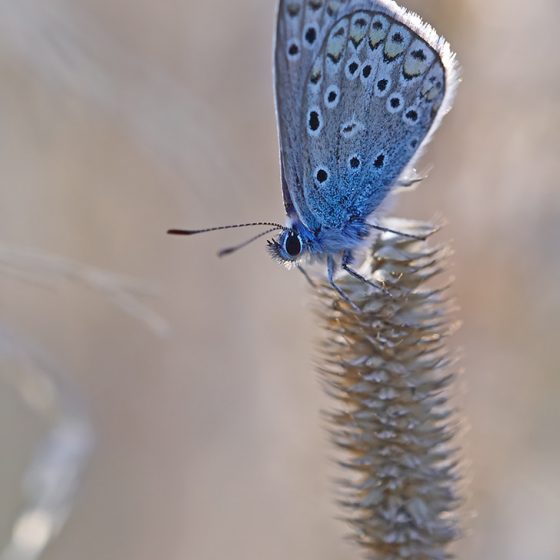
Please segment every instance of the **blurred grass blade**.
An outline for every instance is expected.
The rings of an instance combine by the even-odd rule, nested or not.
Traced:
[[[46,547],[60,532],[72,510],[83,472],[93,448],[93,432],[85,405],[67,379],[47,365],[47,361],[21,337],[14,336],[4,329],[0,329],[0,381],[10,386],[34,416],[40,417],[41,424],[51,426],[35,448],[32,459],[22,478],[23,508],[13,525],[10,541],[0,553],[0,560],[36,560],[41,557]]]
[[[166,320],[142,302],[140,296],[152,295],[146,284],[135,279],[113,273],[57,255],[52,255],[38,250],[10,247],[0,245],[0,271],[14,275],[19,278],[39,285],[53,281],[72,280],[84,284],[106,296],[112,303],[137,319],[160,337],[166,336],[169,331],[169,326]]]

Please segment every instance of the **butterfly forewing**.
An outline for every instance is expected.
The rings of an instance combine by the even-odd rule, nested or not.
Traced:
[[[332,0],[325,2],[318,0],[280,0],[277,18],[277,32],[275,52],[275,82],[278,124],[279,128],[284,201],[288,215],[294,210],[293,205],[300,216],[307,213],[303,196],[302,176],[300,115],[303,98],[304,85],[308,77],[311,67],[323,43],[325,34],[333,23],[342,2]]]
[[[399,176],[418,156],[421,148],[438,124],[449,105],[456,81],[456,71],[453,57],[446,42],[429,27],[390,0],[332,1],[309,0],[297,1],[280,1],[276,50],[276,88],[285,202],[289,213],[294,208],[303,223],[313,230],[324,226],[341,229],[353,219],[364,218],[377,208]]]

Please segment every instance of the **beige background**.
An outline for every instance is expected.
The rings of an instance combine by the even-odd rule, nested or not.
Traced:
[[[172,226],[203,226],[257,219],[283,220],[271,82],[274,0],[152,1],[142,0],[1,0],[0,5],[0,202],[2,329],[9,333],[0,381],[0,434],[2,438],[0,536],[7,543],[11,525],[22,505],[18,482],[49,422],[31,415],[14,386],[25,367],[8,355],[16,347],[35,346],[59,374],[74,413],[90,421],[96,443],[81,480],[76,504],[62,533],[45,551],[46,560],[350,559],[357,557],[331,507],[329,452],[318,411],[326,403],[313,370],[314,342],[318,334],[308,308],[309,294],[302,278],[275,265],[258,244],[226,260],[216,259],[215,250],[243,238],[243,234],[213,234],[196,240],[167,238],[163,231]],[[553,560],[560,558],[560,344],[560,259],[560,60],[557,41],[560,6],[557,0],[411,0],[406,2],[449,39],[463,64],[463,82],[456,102],[423,161],[435,168],[419,189],[399,200],[394,212],[409,218],[447,217],[446,237],[453,238],[455,287],[464,324],[454,343],[464,349],[466,371],[457,387],[470,428],[465,437],[469,504],[465,514],[467,537],[460,547],[461,559]],[[117,293],[115,306],[102,290],[90,289],[91,275],[65,262],[37,261],[40,255],[54,255],[146,282],[160,296],[141,301],[169,323],[168,335],[147,309],[136,310],[136,318],[118,306],[128,304]],[[87,282],[67,281],[70,271]]]

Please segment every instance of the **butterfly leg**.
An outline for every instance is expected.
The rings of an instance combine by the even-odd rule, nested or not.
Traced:
[[[353,256],[351,251],[344,251],[341,265],[343,269],[349,274],[355,278],[373,287],[378,290],[382,291],[386,295],[391,296],[390,292],[382,285],[371,281],[367,279],[357,272],[357,271],[350,267],[350,265],[353,261]]]
[[[328,280],[333,289],[338,293],[340,297],[352,307],[355,311],[359,311],[359,308],[353,303],[345,292],[335,283],[334,279],[334,275],[336,271],[336,264],[335,259],[331,256],[327,256],[327,262]]]
[[[316,284],[311,278],[305,269],[299,264],[296,264],[297,268],[304,276],[312,288],[316,288],[317,286]]]
[[[424,241],[428,238],[425,236],[419,236],[402,232],[373,224],[365,224],[373,229],[383,232],[388,233],[392,233],[403,237],[420,241]]]

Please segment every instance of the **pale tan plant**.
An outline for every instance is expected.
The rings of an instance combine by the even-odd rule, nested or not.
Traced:
[[[71,378],[55,368],[51,360],[23,335],[14,334],[0,322],[0,389],[12,391],[33,417],[37,418],[46,431],[37,443],[31,460],[21,477],[21,510],[14,522],[7,544],[0,545],[0,560],[37,560],[43,556],[47,547],[61,532],[71,513],[81,482],[83,472],[87,465],[94,445],[95,431],[88,416],[87,403],[83,401]],[[9,275],[44,288],[65,282],[76,282],[96,291],[158,335],[163,337],[170,331],[167,322],[155,311],[142,301],[146,296],[153,295],[144,282],[63,257],[36,250],[0,245],[0,275]]]
[[[447,247],[392,234],[382,234],[374,243],[361,271],[366,278],[385,285],[387,292],[377,290],[345,274],[338,282],[359,310],[358,312],[345,302],[325,283],[321,288],[319,310],[327,335],[322,345],[321,373],[328,391],[337,401],[336,409],[327,414],[333,441],[344,452],[340,463],[345,473],[340,483],[341,503],[346,509],[352,529],[352,538],[365,549],[367,557],[379,560],[437,560],[450,557],[449,546],[458,536],[456,511],[459,501],[457,490],[458,474],[455,450],[452,443],[456,430],[455,414],[450,405],[448,392],[454,378],[454,361],[450,356],[447,339],[457,326],[449,316],[450,307],[446,287],[434,287],[434,281],[443,271],[449,252]],[[429,224],[391,220],[384,225],[413,235],[431,237],[435,228]]]

